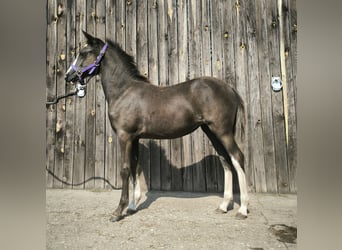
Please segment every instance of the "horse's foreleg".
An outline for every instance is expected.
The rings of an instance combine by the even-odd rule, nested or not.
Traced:
[[[138,165],[139,149],[139,145],[138,140],[137,140],[133,142],[133,143],[131,171],[132,176],[133,190],[132,199],[128,207],[127,213],[131,214],[136,212],[138,202],[140,201],[141,197],[141,192],[138,171],[139,166]]]
[[[121,196],[119,204],[117,208],[112,215],[111,220],[112,222],[117,221],[123,218],[122,214],[123,210],[127,207],[129,199],[129,177],[131,173],[132,153],[132,141],[120,138],[120,144],[121,154],[123,165],[123,167],[120,173],[122,180],[122,187]]]
[[[127,213],[132,214],[136,212],[137,208],[137,206],[141,198],[141,192],[139,178],[135,178],[135,180],[133,180],[133,190],[132,199],[128,207]]]

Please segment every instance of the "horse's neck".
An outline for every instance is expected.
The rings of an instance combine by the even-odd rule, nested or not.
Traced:
[[[103,89],[105,96],[105,97],[109,103],[114,102],[119,99],[120,95],[121,97],[125,91],[133,85],[138,83],[136,81],[127,75],[126,76],[124,72],[116,72],[117,69],[109,69],[108,71],[104,71],[101,76],[101,80]]]
[[[129,75],[129,73],[122,67],[122,63],[119,61],[115,61],[115,55],[112,54],[111,57],[104,58],[101,72],[101,80],[105,96],[108,102],[112,102],[116,100],[129,88],[133,85],[138,84],[143,84],[143,83]]]
[[[125,92],[130,85],[128,81],[127,82],[122,79],[119,78],[117,79],[113,77],[114,78],[108,79],[101,79],[103,90],[106,98],[108,102],[116,100]]]

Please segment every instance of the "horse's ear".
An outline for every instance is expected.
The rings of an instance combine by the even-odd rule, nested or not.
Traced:
[[[82,32],[86,38],[87,40],[87,44],[90,45],[94,45],[96,40],[96,38],[95,38],[83,30],[82,31]]]

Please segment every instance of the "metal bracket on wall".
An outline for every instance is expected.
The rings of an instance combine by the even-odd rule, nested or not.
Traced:
[[[272,77],[272,80],[271,85],[274,92],[279,92],[282,88],[282,82],[280,77],[276,76],[277,77]]]

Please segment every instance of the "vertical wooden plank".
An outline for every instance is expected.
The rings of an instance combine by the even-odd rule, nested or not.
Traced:
[[[57,18],[57,68],[56,73],[57,95],[61,95],[65,94],[65,87],[64,74],[66,70],[66,0],[58,0],[57,3],[57,10],[56,14]],[[56,105],[57,116],[56,117],[56,136],[55,159],[55,166],[54,175],[58,177],[61,181],[63,178],[64,148],[65,126],[65,99],[59,101]],[[55,177],[53,187],[60,188],[64,185]]]
[[[297,154],[297,144],[296,137],[297,139],[296,114],[296,83],[295,79],[296,77],[295,72],[296,62],[294,62],[296,58],[296,17],[295,2],[289,0],[285,0],[283,9],[284,21],[283,19],[284,27],[284,36],[285,52],[284,50],[285,57],[287,86],[288,102],[288,135],[287,154],[288,160],[289,182],[289,186],[290,192],[297,192],[296,183],[296,176]]]
[[[136,59],[139,70],[144,76],[148,77],[148,36],[147,21],[148,17],[147,12],[148,8],[147,5],[147,1],[137,1],[137,27],[136,38],[137,46]],[[139,160],[140,168],[142,172],[139,177],[142,190],[148,190],[150,187],[150,155],[149,140],[145,139],[141,139],[139,149]]]
[[[222,6],[223,14],[223,20],[221,33],[222,39],[223,61],[223,79],[229,84],[235,87],[235,59],[234,61],[235,56],[234,45],[235,37],[233,19],[233,14],[235,10],[234,5],[229,1],[223,1],[223,8]]]
[[[289,24],[290,25],[289,30],[290,37],[291,41],[291,45],[292,53],[290,53],[292,65],[292,69],[293,73],[292,73],[294,81],[293,87],[294,89],[294,97],[295,105],[296,107],[297,97],[297,84],[296,86],[297,80],[296,82],[297,76],[297,15],[296,0],[289,0],[290,15],[290,19]]]
[[[291,85],[289,90],[292,95],[291,99],[293,103],[293,107],[290,111],[289,118],[289,137],[288,154],[289,154],[288,158],[290,173],[289,177],[291,181],[290,182],[290,192],[297,192],[297,159],[297,124],[297,13],[296,0],[290,0],[290,27],[291,47],[292,51],[291,55],[292,73],[292,77],[290,83]]]
[[[106,34],[106,39],[107,39],[114,41],[115,39],[116,24],[115,26],[116,19],[115,16],[117,5],[115,0],[106,0],[106,14],[105,18],[106,18],[105,24]]]
[[[95,180],[94,181],[95,171],[96,137],[95,133],[96,111],[96,98],[95,94],[96,84],[95,78],[92,78],[87,84],[87,93],[85,97],[86,105],[86,112],[85,116],[86,122],[86,150],[85,173],[85,188],[89,189],[94,188]],[[87,32],[92,35],[96,36],[96,0],[87,0],[86,2]]]
[[[86,103],[84,98],[76,98],[75,103],[75,130],[74,139],[75,143],[74,156],[73,181],[73,188],[84,188],[84,177],[85,155],[85,121],[85,117]],[[78,53],[81,46],[81,42],[84,40],[81,30],[85,30],[86,24],[86,3],[82,0],[76,0],[76,41],[77,47],[76,54]]]
[[[221,1],[211,1],[211,37],[212,59],[212,76],[216,77],[223,80],[223,61],[222,40],[223,34],[222,30],[223,16],[223,6]],[[216,160],[216,163],[211,171],[216,171],[213,173],[208,172],[210,176],[214,179],[217,186],[215,191],[222,192],[223,190],[223,169],[220,162]],[[216,151],[215,153],[216,157],[217,157]]]
[[[249,127],[254,132],[250,134],[250,148],[254,150],[250,150],[250,167],[254,169],[255,188],[257,192],[267,192],[264,158],[262,127],[261,124],[261,115],[259,77],[258,45],[256,35],[257,30],[256,23],[256,5],[260,4],[260,2],[255,3],[255,0],[251,0],[246,3],[247,25],[247,36],[248,43],[247,43],[248,75],[249,103],[250,104]]]
[[[245,1],[239,0],[233,1],[231,2],[235,7],[234,16],[235,26],[234,24],[235,30],[234,31],[236,35],[235,38],[235,42],[234,46],[235,54],[236,86],[237,91],[245,102],[245,106],[246,114],[250,113],[249,109],[248,96],[249,92],[248,90],[247,77],[248,73],[247,72],[248,68],[247,63],[247,55],[246,48],[247,44],[246,29],[246,20],[245,5]],[[255,185],[254,181],[253,170],[250,165],[249,152],[250,151],[249,144],[249,140],[251,131],[248,125],[248,120],[249,118],[247,114],[246,130],[245,128],[247,140],[245,144],[239,146],[244,153],[245,157],[245,170],[247,182],[250,190],[255,191]],[[234,188],[239,188],[236,186],[236,182],[234,182]],[[236,134],[240,134],[238,130]],[[239,127],[236,129],[239,130]]]
[[[212,21],[212,30],[211,28],[212,35],[211,33],[212,39],[212,72],[213,76],[222,79],[223,74],[222,71],[223,60],[222,53],[222,28],[221,24],[223,23],[222,20],[222,10],[223,6],[221,1],[212,1],[212,7],[211,5],[212,15],[211,17]]]
[[[287,77],[286,69],[285,56],[285,37],[284,37],[286,30],[284,27],[286,25],[284,21],[286,13],[285,15],[283,12],[286,12],[286,7],[283,0],[279,0],[277,1],[278,5],[278,11],[279,33],[279,46],[280,66],[281,70],[282,90],[284,119],[285,126],[285,130],[286,146],[288,143],[288,96]]]
[[[187,8],[188,0],[178,0],[178,38],[179,52],[178,56],[179,66],[179,71],[178,73],[179,77],[179,81],[182,82],[189,78],[188,69],[188,23],[187,25],[188,19],[188,12]],[[187,135],[182,138],[183,150],[183,164],[182,164],[184,168],[183,173],[183,191],[193,191],[192,173],[192,169],[190,167],[192,163],[191,139],[191,135]]]
[[[104,169],[105,161],[105,132],[106,128],[105,111],[106,102],[101,82],[100,76],[96,76],[95,79],[95,135],[95,145],[94,149],[95,153],[94,172],[96,178],[95,181],[95,188],[104,188],[105,167]],[[105,40],[106,36],[106,1],[98,1],[96,5],[96,13],[95,17],[96,23],[96,37],[100,38],[101,40]]]
[[[212,31],[211,12],[211,0],[202,0],[202,28],[202,36],[201,40],[202,46],[202,63],[201,61],[202,74],[205,76],[212,76],[212,44],[211,35]],[[217,170],[219,167],[219,161],[215,158],[217,157],[216,152],[208,138],[205,135],[203,139],[204,149],[204,153],[205,157],[204,161],[205,167],[205,174],[206,192],[217,192],[217,185],[218,187],[217,178]]]
[[[168,53],[169,57],[168,72],[168,78],[170,85],[177,84],[179,81],[178,73],[179,69],[178,54],[178,45],[177,34],[178,26],[177,19],[178,15],[177,10],[177,0],[168,0],[168,12],[167,10],[168,18]],[[182,174],[182,138],[171,140],[170,145],[170,150],[171,178],[171,189],[179,191],[183,189]]]
[[[168,72],[168,35],[167,18],[167,14],[168,8],[167,1],[162,0],[158,2],[157,14],[158,16],[158,73],[159,77],[158,86],[165,86],[169,85]],[[159,140],[160,152],[160,164],[161,190],[171,190],[171,177],[170,154],[170,140]]]
[[[160,166],[161,186],[161,190],[167,190],[165,191],[171,190],[171,181],[172,175],[171,171],[170,158],[170,140],[160,140],[160,157],[161,155],[160,162]]]
[[[126,34],[126,17],[125,19],[126,13],[126,3],[123,1],[116,1],[116,7],[115,12],[116,10],[115,19],[115,24],[116,34],[115,32],[116,37],[116,41],[121,47],[121,48],[125,50],[126,37],[125,32]]]
[[[106,181],[104,185],[105,185],[105,189],[110,189],[113,187],[118,188],[118,186],[116,186],[116,169],[117,165],[116,144],[116,136],[113,130],[112,129],[109,121],[107,111],[106,114],[106,133],[105,144],[106,142],[105,151],[105,179]]]
[[[212,33],[211,26],[211,19],[210,4],[210,0],[201,0],[201,24],[199,25],[201,30],[201,36],[199,40],[199,43],[201,43],[201,57],[202,55],[201,64],[201,75],[204,76],[210,76],[212,75],[211,54],[211,31]]]
[[[57,32],[56,25],[57,21],[56,10],[56,1],[47,1],[47,46],[46,50],[47,56],[46,79],[46,93],[47,101],[52,101],[56,96],[56,47],[57,43],[56,30]],[[56,120],[56,105],[50,105],[46,110],[46,150],[46,187],[51,188],[53,187],[53,178],[50,173],[54,173],[55,151],[55,136],[56,126],[55,128]]]
[[[136,21],[136,55],[137,66],[140,72],[146,77],[148,77],[148,31],[147,26],[148,14],[147,12],[148,8],[147,3],[146,1],[138,1],[137,3],[136,10],[137,14]]]
[[[201,20],[202,20],[199,28],[201,29],[201,37],[200,41],[202,49],[201,53],[202,57],[201,64],[201,72],[202,76],[210,76],[212,75],[211,54],[211,34],[212,30],[211,21],[211,13],[210,0],[201,0]]]
[[[192,169],[193,159],[192,142],[192,134],[188,134],[182,138],[183,140],[183,164],[184,168],[183,173],[183,191],[192,192],[193,190],[193,167]]]
[[[256,32],[258,44],[259,75],[260,83],[260,93],[261,115],[261,123],[263,134],[264,163],[265,167],[266,183],[268,192],[278,192],[277,185],[274,146],[273,120],[272,113],[272,96],[271,80],[269,64],[269,58],[268,39],[264,39],[268,36],[267,28],[269,24],[270,26],[269,20],[271,20],[267,17],[266,4],[267,0],[261,0],[257,6],[256,14],[257,16],[257,28]]]
[[[111,126],[108,115],[108,106],[106,102],[105,107],[105,119],[106,123],[105,125],[106,129],[105,148],[105,179],[107,180],[105,184],[105,189],[110,189],[113,185],[115,188],[116,178],[116,169],[117,163],[116,150],[116,146],[117,138]],[[116,20],[115,16],[117,5],[115,0],[106,0],[106,38],[111,40],[115,40],[116,27]]]
[[[192,0],[189,0],[188,7],[188,13],[189,41],[188,40],[189,46],[189,75],[190,79],[192,79],[201,76],[202,72],[201,63],[197,63],[203,61],[201,53],[202,51],[201,36],[201,6],[201,2]]]
[[[72,186],[66,184],[72,183],[73,162],[74,148],[74,121],[75,107],[74,103],[75,97],[68,97],[66,100],[66,122],[65,131],[64,154],[64,168],[63,179],[65,183],[63,183],[63,188],[72,188]],[[67,67],[71,64],[74,59],[76,55],[75,32],[75,11],[76,7],[75,5],[75,1],[67,1],[67,8],[66,12],[67,18],[67,30],[66,28],[67,36],[67,58]],[[66,86],[66,92],[69,93],[74,91],[74,85],[67,83]]]
[[[197,62],[202,62],[203,58],[201,53],[202,51],[202,45],[201,41],[202,33],[202,13],[201,15],[202,7],[202,1],[197,1],[191,0],[188,5],[189,11],[188,10],[189,34],[189,52],[190,78],[200,77],[203,73],[202,64]],[[206,191],[205,165],[203,160],[204,156],[203,134],[202,130],[198,129],[192,133],[192,150],[193,158],[192,156],[193,180],[193,190],[198,192],[202,192]]]
[[[148,51],[149,73],[149,78],[152,84],[157,85],[159,77],[158,72],[158,15],[159,1],[155,0],[148,2]],[[154,190],[161,190],[160,160],[161,156],[160,153],[161,153],[159,144],[159,140],[151,140],[150,146],[151,154],[151,167],[150,171],[151,189]]]
[[[128,0],[127,2],[126,0],[126,41],[125,52],[134,57],[136,57],[136,8],[136,1],[132,1]]]
[[[235,7],[236,2],[230,1],[223,1],[223,5],[222,9],[223,11],[222,16],[221,41],[222,41],[223,65],[222,76],[226,83],[232,87],[236,88],[236,76],[235,53],[236,53],[235,48],[236,35],[235,32],[235,26],[237,25],[236,18],[233,14],[237,12]],[[240,148],[244,143],[241,139],[240,134],[240,129],[238,126],[235,138]],[[233,170],[233,178],[234,190],[237,190],[237,176]],[[244,151],[242,147],[241,150]],[[233,168],[233,166],[230,167]]]
[[[289,192],[289,185],[287,164],[286,145],[284,118],[283,106],[282,97],[282,92],[272,92],[272,107],[273,121],[275,153],[275,160],[277,168],[277,175],[278,191],[282,193]],[[270,70],[271,76],[281,76],[280,66],[279,49],[279,25],[278,18],[277,1],[271,1],[267,2],[268,6],[267,11],[269,19],[269,25],[268,32],[269,42]]]
[[[126,3],[126,52],[130,55],[134,57],[136,63],[137,47],[137,2],[135,1],[127,0]]]
[[[126,38],[126,17],[125,19],[126,13],[126,2],[124,1],[116,1],[117,6],[116,11],[115,19],[116,19],[115,23],[116,33],[115,31],[116,37],[116,42],[120,45],[123,50],[125,50]],[[122,187],[122,182],[120,174],[121,168],[122,170],[121,155],[119,143],[117,137],[116,138],[117,159],[116,170],[116,180],[115,185],[118,189]]]

